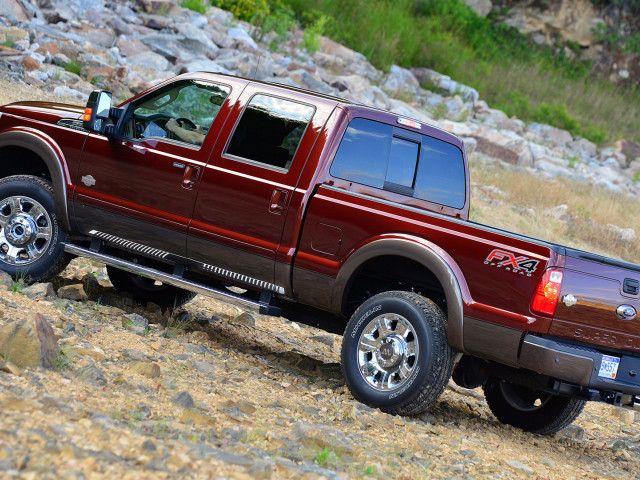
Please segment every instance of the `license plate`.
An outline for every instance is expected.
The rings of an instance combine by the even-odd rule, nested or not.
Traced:
[[[612,379],[616,378],[617,371],[619,366],[620,360],[619,358],[605,355],[603,355],[598,375],[600,377]]]

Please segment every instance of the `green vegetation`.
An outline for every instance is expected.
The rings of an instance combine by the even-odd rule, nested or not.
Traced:
[[[81,70],[82,66],[80,62],[76,59],[74,58],[64,65],[64,69],[69,72],[79,75],[81,74]]]
[[[309,31],[305,47],[312,53],[316,45],[315,40],[322,32],[364,55],[378,67],[385,69],[392,65],[429,67],[477,89],[490,106],[501,109],[526,121],[539,121],[563,128],[598,143],[624,138],[640,141],[640,92],[630,87],[621,88],[592,75],[590,62],[569,59],[572,45],[555,48],[537,45],[519,32],[498,22],[495,15],[482,19],[459,0],[354,0],[347,2],[339,0],[211,0],[212,4],[232,11],[238,18],[271,28],[265,19],[291,9],[297,21]],[[636,45],[630,38],[627,45]],[[623,0],[632,3],[638,0]]]
[[[338,461],[338,457],[332,448],[327,447],[320,451],[316,451],[316,455],[314,461],[318,465],[325,468],[331,467],[337,465]]]
[[[5,47],[12,48],[13,48],[15,43],[13,37],[7,35],[4,41],[1,45]]]
[[[208,10],[208,6],[205,0],[183,0],[179,3],[181,7],[186,8],[201,14],[205,14]]]
[[[321,15],[311,24],[307,26],[304,31],[303,40],[301,45],[308,53],[312,54],[316,52],[320,49],[320,35],[324,34],[326,27],[331,18],[325,15]]]

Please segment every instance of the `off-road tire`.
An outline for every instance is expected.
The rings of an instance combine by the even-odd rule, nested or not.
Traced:
[[[515,385],[500,379],[490,378],[483,388],[488,406],[492,412],[501,423],[508,424],[528,432],[544,435],[551,435],[561,430],[572,423],[581,413],[587,401],[573,398],[549,394],[528,388]],[[537,397],[539,405],[534,405]]]
[[[115,289],[120,292],[127,292],[133,296],[136,301],[143,305],[152,302],[164,309],[166,308],[170,310],[180,307],[195,297],[196,293],[167,284],[157,285],[151,280],[127,271],[106,265],[109,278]]]
[[[0,269],[11,275],[15,281],[22,281],[26,283],[45,282],[59,274],[67,265],[72,257],[64,252],[64,244],[67,238],[66,232],[59,226],[54,203],[54,190],[49,182],[38,177],[25,175],[16,175],[3,178],[0,182],[0,211],[5,217],[0,228],[2,232],[0,242]],[[28,235],[20,240],[25,240],[24,244],[18,245],[10,232],[10,224],[17,216],[21,216],[23,221],[34,222],[30,225],[42,228],[49,233],[49,239],[35,238],[39,235],[34,228],[33,240],[27,240]],[[36,204],[44,210],[39,213],[33,213]],[[34,247],[33,253],[26,254],[28,245]],[[10,251],[5,252],[4,248],[13,247],[13,257]],[[20,249],[24,249],[22,254],[15,254]]]
[[[350,391],[358,401],[388,413],[402,415],[419,415],[432,406],[445,389],[453,369],[453,354],[447,340],[447,319],[441,310],[434,302],[415,293],[400,291],[391,291],[381,293],[366,300],[355,312],[348,323],[343,338],[341,358],[343,376]],[[369,366],[374,358],[383,363],[375,363],[381,370],[372,375],[365,376],[361,371],[361,364],[369,374],[375,369]],[[389,375],[394,369],[393,363],[385,367],[383,362],[395,362],[405,370]],[[418,352],[397,356],[396,351]],[[384,352],[382,344],[393,345]],[[373,344],[380,346],[369,352]]]

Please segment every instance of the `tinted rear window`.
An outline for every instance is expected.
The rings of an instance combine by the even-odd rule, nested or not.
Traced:
[[[466,181],[462,151],[454,145],[431,137],[370,120],[356,118],[349,124],[333,161],[330,171],[332,176],[374,187],[388,190],[455,208],[463,208],[465,201]]]

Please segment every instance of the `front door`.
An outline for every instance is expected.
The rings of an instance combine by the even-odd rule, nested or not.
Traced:
[[[198,188],[204,169],[233,99],[229,97],[231,86],[193,79],[182,79],[163,86],[132,102],[126,110],[114,137],[90,133],[84,148],[79,169],[79,181],[74,196],[74,210],[77,226],[83,233],[94,236],[141,254],[166,260],[186,256],[186,232],[193,210]]]

